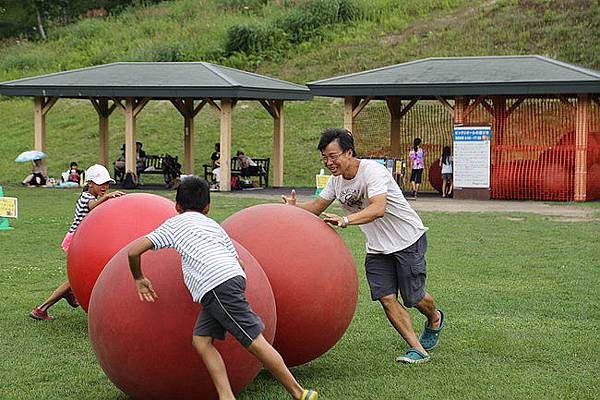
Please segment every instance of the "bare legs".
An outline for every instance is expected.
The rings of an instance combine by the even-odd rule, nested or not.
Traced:
[[[193,336],[192,343],[206,367],[219,396],[219,400],[235,400],[226,371],[225,365],[221,356],[213,344],[213,340],[211,337],[201,336]]]
[[[416,349],[425,354],[427,353],[417,338],[412,326],[412,320],[407,310],[398,300],[395,295],[389,295],[381,298],[379,300],[383,307],[387,317],[391,324],[411,347]],[[418,303],[414,307],[427,318],[429,327],[435,328],[439,327],[440,321],[440,315],[436,308],[433,298],[429,294],[425,294],[424,298]]]
[[[46,311],[53,305],[66,295],[70,290],[70,285],[68,281],[67,281],[58,286],[46,301],[39,306],[40,310]]]
[[[450,179],[443,179],[442,186],[442,197],[448,197],[452,192],[452,180]]]
[[[296,380],[288,369],[279,353],[267,342],[263,335],[259,335],[248,348],[248,351],[255,356],[286,389],[294,399],[299,399],[303,393],[303,389]],[[216,388],[219,395],[219,400],[228,400],[235,399],[227,375],[225,365],[221,356],[213,344],[213,338],[204,336],[193,336],[193,345],[203,361]]]

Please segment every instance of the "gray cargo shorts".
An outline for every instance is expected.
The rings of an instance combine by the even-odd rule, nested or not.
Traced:
[[[405,307],[413,307],[422,300],[425,294],[426,268],[425,254],[427,249],[427,238],[425,232],[414,244],[402,250],[388,254],[367,254],[365,262],[366,275],[370,288],[372,300],[378,300],[384,296],[400,294]]]
[[[201,300],[202,308],[200,312],[193,331],[193,336],[206,336],[221,340],[225,339],[226,331],[230,332],[246,349],[264,330],[264,324],[258,315],[253,311],[245,297],[246,280],[241,276],[236,276],[219,285],[204,295]]]

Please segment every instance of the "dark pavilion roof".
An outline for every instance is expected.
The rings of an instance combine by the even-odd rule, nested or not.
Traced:
[[[348,96],[369,96],[432,97],[439,96],[443,97],[483,95],[531,95],[600,93],[600,72],[569,64],[538,55],[524,56],[457,57],[439,58],[429,58],[352,74],[315,81],[307,84],[313,95],[337,97]]]
[[[0,83],[0,94],[10,96],[35,96],[80,97],[140,97],[163,98],[176,97],[209,98],[264,99],[281,100],[305,100],[313,98],[307,86],[292,83],[236,69],[204,62],[119,62],[102,65]]]

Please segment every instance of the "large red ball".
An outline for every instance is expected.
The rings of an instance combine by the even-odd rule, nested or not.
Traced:
[[[230,236],[245,246],[259,262],[267,275],[272,286],[277,306],[277,326],[274,345],[289,366],[300,365],[316,358],[330,349],[343,335],[351,321],[356,307],[358,291],[357,272],[351,252],[336,232],[316,216],[300,208],[278,204],[263,204],[244,209],[234,214],[223,222],[223,226]]]
[[[442,192],[443,182],[441,170],[441,166],[439,165],[440,159],[438,158],[432,162],[429,168],[428,173],[429,181],[433,188],[440,193]]]
[[[150,194],[141,193],[125,195],[121,197],[110,199],[96,207],[84,218],[76,231],[68,251],[67,260],[67,268],[69,281],[72,289],[82,308],[87,311],[91,293],[96,281],[102,270],[111,258],[120,250],[130,242],[152,231],[160,225],[167,219],[177,214],[174,202],[163,197]]]
[[[207,371],[192,345],[192,333],[201,305],[194,302],[183,281],[180,256],[172,249],[147,252],[142,257],[143,274],[150,279],[159,297],[155,303],[140,302],[128,265],[127,251],[123,248],[108,264],[100,276],[91,296],[89,312],[89,334],[91,343],[101,367],[112,382],[133,399],[197,399],[210,400],[218,397]],[[275,300],[267,278],[256,260],[240,244],[234,243],[240,257],[244,263],[247,280],[246,296],[253,310],[261,317],[266,327],[263,335],[269,342],[273,340],[276,322]],[[214,341],[223,358],[234,393],[239,393],[259,372],[261,364],[228,333],[225,341]]]

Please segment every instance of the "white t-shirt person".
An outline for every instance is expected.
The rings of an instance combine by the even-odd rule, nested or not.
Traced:
[[[354,178],[348,180],[341,175],[331,177],[319,196],[328,201],[338,200],[345,211],[349,214],[358,212],[365,208],[369,205],[369,198],[386,193],[388,198],[384,216],[369,223],[358,225],[367,237],[367,253],[389,254],[405,249],[417,241],[427,230],[417,213],[411,208],[391,174],[383,165],[371,160],[360,160],[358,171]]]

